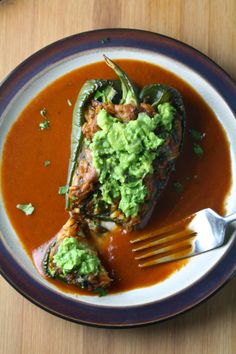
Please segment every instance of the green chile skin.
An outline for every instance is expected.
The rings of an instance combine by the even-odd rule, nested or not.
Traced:
[[[150,104],[155,108],[161,103],[170,102],[176,110],[178,116],[181,120],[182,130],[182,138],[179,147],[180,151],[182,147],[185,127],[185,111],[182,98],[178,91],[166,85],[157,84],[147,85],[140,91],[135,87],[133,85],[126,75],[123,75],[124,72],[118,67],[116,73],[118,73],[121,81],[121,83],[116,80],[88,80],[83,86],[78,96],[73,113],[73,119],[71,145],[71,155],[68,172],[66,202],[66,209],[73,212],[73,201],[69,198],[68,191],[69,187],[71,186],[74,174],[78,166],[78,157],[83,145],[83,140],[82,127],[84,123],[84,111],[98,90],[104,89],[108,86],[114,87],[122,97],[121,101],[124,101],[124,96],[122,90],[124,86],[123,83],[128,81],[126,88],[132,87],[131,96],[134,97],[134,102],[139,106],[140,102],[144,102]],[[141,225],[145,225],[150,216],[156,201],[167,183],[173,167],[174,160],[170,162],[166,176],[166,182],[162,185],[157,181],[153,200],[147,203],[151,211],[146,213],[142,217]],[[109,217],[109,215],[91,215],[87,217],[91,218],[95,217],[102,220],[110,220],[118,223],[121,221]],[[80,208],[86,212],[86,205],[87,201]],[[173,139],[175,139],[175,133],[174,130],[171,134]],[[91,200],[91,195],[89,195],[87,200]],[[127,92],[125,97],[129,96]],[[125,219],[124,223],[128,221]]]

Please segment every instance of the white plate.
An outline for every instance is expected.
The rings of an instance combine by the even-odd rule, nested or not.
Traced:
[[[96,31],[76,36],[78,43],[75,42],[76,37],[71,37],[50,46],[37,53],[16,69],[2,85],[1,91],[5,98],[4,106],[1,113],[0,130],[0,151],[2,152],[5,138],[12,125],[26,105],[42,90],[49,84],[63,75],[79,67],[102,60],[102,54],[106,54],[112,59],[133,59],[145,61],[158,65],[172,72],[186,81],[200,94],[212,109],[226,132],[230,145],[230,152],[232,164],[232,186],[226,203],[227,215],[236,211],[236,204],[233,197],[236,193],[236,146],[235,142],[236,130],[235,112],[228,97],[223,96],[216,79],[228,90],[232,90],[231,95],[235,95],[235,87],[226,74],[207,58],[181,43],[158,35],[140,31],[133,31],[133,38],[137,38],[135,43],[128,37],[132,30],[109,30],[109,32]],[[40,289],[45,289],[52,296],[58,295],[63,298],[63,302],[70,299],[73,303],[84,304],[101,309],[106,306],[109,311],[133,307],[138,308],[158,302],[161,306],[162,301],[171,298],[176,299],[178,295],[181,302],[183,294],[215,269],[235,245],[234,236],[228,244],[216,250],[191,258],[183,268],[158,284],[148,287],[102,297],[75,295],[66,293],[62,294],[58,288],[49,283],[39,275],[22,246],[6,214],[3,201],[1,196],[0,202],[1,238],[2,255],[7,254],[22,271],[23,277],[27,275]],[[202,294],[194,295],[195,300],[191,299],[186,302],[186,306],[182,305],[182,310],[175,309],[165,317],[157,315],[146,318],[123,318],[109,324],[109,318],[100,323],[99,318],[87,319],[80,315],[74,318],[69,314],[62,311],[58,313],[47,301],[40,301],[20,287],[8,272],[4,263],[2,273],[23,293],[41,306],[68,319],[94,324],[116,326],[129,326],[157,321],[164,318],[169,317],[192,306],[203,299]],[[228,277],[228,272],[221,284],[212,284],[212,289],[207,289],[205,297],[221,285]],[[104,45],[100,43],[98,38],[109,37],[109,42]],[[208,69],[209,65],[214,76],[204,75],[204,70]],[[150,47],[144,38],[149,38],[150,43],[155,43],[156,47]],[[13,83],[19,80],[14,92]],[[183,52],[186,52],[186,59],[182,60]],[[219,75],[223,76],[225,81],[221,81]],[[177,53],[170,51],[173,46]],[[236,259],[233,267],[235,271]],[[199,67],[194,63],[199,63]]]

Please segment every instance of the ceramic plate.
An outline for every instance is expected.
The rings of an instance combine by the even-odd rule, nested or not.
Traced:
[[[205,100],[212,109],[225,130],[230,144],[230,150],[232,165],[233,182],[227,201],[227,213],[236,212],[236,205],[232,197],[236,192],[236,145],[234,141],[236,134],[236,86],[227,74],[208,58],[192,48],[176,40],[157,34],[138,30],[122,29],[90,31],[63,39],[44,48],[27,59],[12,72],[0,86],[0,148],[1,154],[6,135],[20,113],[30,100],[49,84],[61,76],[81,66],[103,60],[101,54],[105,53],[112,59],[137,59],[156,64],[173,72],[189,83]],[[236,270],[236,241],[234,235],[224,247],[193,258],[180,271],[176,272],[162,282],[147,288],[138,289],[117,294],[100,297],[65,294],[42,278],[37,272],[22,246],[5,212],[3,202],[1,198],[0,203],[0,253],[1,273],[18,291],[34,303],[51,313],[72,321],[85,324],[110,327],[129,327],[153,323],[172,317],[191,308],[211,295],[233,276]]]

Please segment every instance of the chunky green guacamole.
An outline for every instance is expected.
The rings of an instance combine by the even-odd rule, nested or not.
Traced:
[[[57,267],[61,269],[64,274],[65,275],[69,273],[74,270],[78,270],[81,275],[93,274],[97,274],[100,268],[100,261],[96,255],[92,254],[91,250],[83,244],[78,242],[77,238],[70,237],[66,237],[61,243],[56,254],[54,255],[53,260]]]
[[[97,119],[97,123],[101,130],[96,132],[90,145],[93,157],[93,163],[99,175],[100,188],[103,201],[108,204],[112,204],[118,200],[119,202],[119,209],[124,213],[126,217],[137,215],[141,203],[143,203],[147,193],[147,189],[143,182],[145,176],[153,173],[153,163],[159,152],[159,147],[164,143],[164,139],[155,134],[155,130],[159,124],[167,132],[171,131],[175,108],[168,103],[158,105],[158,112],[152,119],[144,112],[138,114],[137,119],[124,123],[119,122],[117,118],[110,116],[103,108],[98,114]]]

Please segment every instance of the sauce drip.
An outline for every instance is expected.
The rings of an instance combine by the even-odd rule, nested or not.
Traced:
[[[78,69],[60,78],[46,88],[33,99],[21,114],[7,136],[4,148],[1,172],[3,197],[8,216],[29,256],[39,260],[46,248],[42,246],[56,234],[68,217],[65,208],[64,198],[58,194],[58,187],[65,185],[70,151],[70,137],[73,107],[70,103],[74,104],[79,91],[85,80],[94,78],[115,79],[114,73],[102,61]],[[187,261],[180,261],[145,269],[138,268],[138,264],[133,255],[130,240],[170,223],[174,222],[203,208],[210,207],[220,214],[225,214],[224,202],[231,185],[231,170],[229,146],[223,129],[212,111],[204,101],[188,84],[172,73],[152,64],[133,60],[116,60],[138,86],[157,82],[173,86],[181,92],[185,104],[187,115],[187,122],[184,146],[168,185],[158,202],[148,226],[144,230],[127,233],[121,229],[97,241],[102,260],[114,278],[111,292],[117,292],[147,286],[162,281],[184,265]],[[190,128],[195,129],[205,134],[204,139],[200,143],[204,152],[202,156],[197,156],[193,150],[193,142],[189,133]],[[30,216],[25,216],[21,211],[16,209],[17,204],[30,202],[35,206],[35,212]],[[39,130],[39,123],[43,120],[39,112],[45,107],[50,124],[49,129]],[[84,291],[50,279],[65,291],[80,292]],[[181,191],[176,191],[174,187],[176,182],[181,184]],[[44,167],[45,160],[51,160],[50,166]]]

